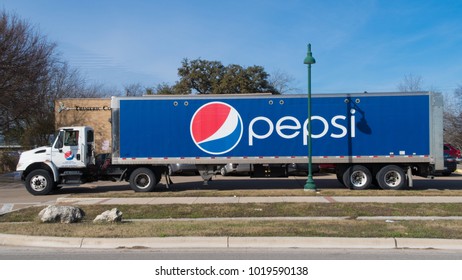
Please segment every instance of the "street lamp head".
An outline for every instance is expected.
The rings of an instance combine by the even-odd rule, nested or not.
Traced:
[[[313,56],[312,55],[311,48],[311,44],[308,44],[308,50],[306,58],[304,60],[304,64],[309,64],[307,65],[313,64],[317,63],[316,62]]]

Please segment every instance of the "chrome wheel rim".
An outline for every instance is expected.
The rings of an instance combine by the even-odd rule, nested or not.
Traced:
[[[149,187],[151,183],[151,177],[144,173],[140,173],[142,174],[138,174],[135,178],[135,183],[137,187],[137,188],[141,189],[145,189]]]
[[[32,177],[30,181],[30,185],[33,190],[39,192],[44,190],[48,185],[47,179],[43,176],[41,175],[37,175],[33,177]]]

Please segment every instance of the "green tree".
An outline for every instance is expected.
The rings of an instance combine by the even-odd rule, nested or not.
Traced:
[[[226,71],[218,87],[219,93],[257,93],[270,92],[274,94],[280,93],[270,86],[268,79],[269,75],[264,71],[263,67],[259,66],[253,66],[245,68],[239,65],[232,64],[226,67]]]
[[[218,87],[224,73],[224,67],[220,61],[210,61],[198,59],[190,61],[187,59],[182,60],[182,66],[178,70],[178,75],[180,76],[180,80],[175,87],[180,93],[187,94],[191,93],[202,94],[207,94],[214,93],[214,89]]]
[[[177,94],[220,94],[243,93],[267,93],[280,94],[269,82],[268,79],[269,75],[265,71],[263,67],[259,66],[243,67],[239,65],[233,64],[225,66],[219,61],[211,61],[199,59],[193,60],[183,59],[182,66],[178,69],[178,73],[180,80],[166,92],[172,91]]]
[[[155,94],[162,94],[166,95],[175,94],[180,94],[176,92],[174,87],[170,86],[166,83],[160,83],[162,84],[158,84],[154,90]]]

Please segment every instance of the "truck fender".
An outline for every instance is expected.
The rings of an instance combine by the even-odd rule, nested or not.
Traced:
[[[52,172],[54,182],[58,182],[59,178],[59,172],[57,166],[53,163],[51,162],[48,164]]]
[[[47,161],[43,161],[45,162],[37,162],[30,165],[26,168],[22,175],[22,179],[25,180],[26,176],[31,172],[38,169],[42,169],[47,170],[50,172],[54,182],[58,182],[59,178],[59,173],[58,169],[54,163]]]

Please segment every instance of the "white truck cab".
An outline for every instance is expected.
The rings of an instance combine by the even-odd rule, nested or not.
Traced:
[[[51,161],[59,168],[86,168],[90,164],[94,164],[94,157],[93,153],[94,141],[94,132],[92,128],[86,126],[82,127],[71,127],[61,128],[51,149]]]
[[[17,166],[17,171],[21,172],[21,177],[25,182],[25,186],[30,193],[37,195],[45,195],[52,191],[59,183],[63,182],[78,181],[80,184],[82,176],[87,168],[95,163],[94,151],[94,132],[92,128],[87,126],[79,126],[75,127],[66,127],[60,128],[52,147],[41,147],[31,150],[22,153]]]

